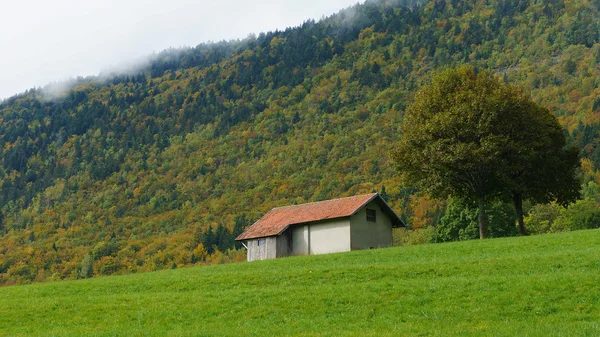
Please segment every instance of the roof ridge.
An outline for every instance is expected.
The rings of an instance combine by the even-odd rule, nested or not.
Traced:
[[[371,192],[373,193],[369,193],[351,196],[332,199],[329,199],[318,201],[309,202],[300,204],[283,206],[275,207],[271,209],[271,211],[273,210],[285,208],[291,208],[308,205],[325,202],[337,201],[339,200],[353,198],[363,197],[369,195],[375,195],[379,193],[375,192]]]

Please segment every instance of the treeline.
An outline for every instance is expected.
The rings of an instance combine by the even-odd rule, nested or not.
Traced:
[[[398,139],[404,111],[415,89],[428,82],[431,69],[466,63],[493,70],[506,80],[530,89],[533,99],[555,113],[589,162],[584,181],[585,189],[600,182],[596,174],[600,161],[597,153],[600,63],[598,1],[499,1],[477,2],[456,0],[424,2],[372,1],[352,7],[323,20],[238,41],[207,44],[180,50],[169,50],[154,56],[148,67],[136,73],[76,80],[63,94],[35,89],[0,102],[0,143],[3,153],[0,159],[0,283],[17,283],[154,270],[194,264],[243,260],[243,250],[231,249],[238,214],[246,214],[246,227],[272,207],[381,190],[384,184],[392,206],[413,228],[438,226],[450,205],[400,185],[395,170],[390,167],[388,154]]]

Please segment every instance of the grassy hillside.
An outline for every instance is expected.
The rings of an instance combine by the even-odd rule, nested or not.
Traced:
[[[243,252],[226,253],[231,244],[229,231],[249,225],[272,207],[378,191],[386,187],[390,204],[409,223],[421,226],[441,214],[445,208],[399,184],[395,170],[389,165],[388,154],[399,138],[404,110],[413,92],[429,78],[432,70],[465,63],[490,69],[531,91],[534,100],[551,109],[571,133],[571,142],[582,146],[584,156],[590,159],[585,183],[593,183],[600,201],[600,174],[593,174],[600,166],[600,16],[598,0],[556,1],[515,0],[451,1],[378,0],[351,7],[332,17],[239,42],[208,45],[162,53],[141,73],[104,78],[81,79],[60,96],[49,95],[48,91],[35,89],[0,102],[0,285],[158,270],[208,263],[243,259]],[[221,245],[199,245],[210,227],[221,234]]]
[[[203,336],[396,336],[400,335],[557,336],[596,336],[600,334],[600,294],[597,289],[600,272],[600,229],[550,235],[404,247],[326,255],[163,271],[141,274],[0,288],[0,335],[121,336],[149,335],[166,336],[198,335]]]

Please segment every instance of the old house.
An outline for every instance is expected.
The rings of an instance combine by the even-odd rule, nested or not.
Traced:
[[[247,257],[248,261],[269,259],[297,255],[311,255],[392,246],[392,228],[406,226],[378,193],[362,195],[297,205],[274,208],[235,239],[245,243],[248,252]]]

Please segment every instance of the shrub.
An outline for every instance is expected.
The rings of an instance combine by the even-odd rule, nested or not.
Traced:
[[[448,203],[446,212],[435,229],[432,236],[432,242],[441,242],[465,240],[475,239],[479,238],[478,215],[477,207],[464,202],[458,199],[451,199]],[[500,237],[513,236],[518,234],[516,223],[516,215],[513,207],[509,204],[499,201],[495,201],[486,208],[486,216],[488,217],[489,237]]]
[[[524,219],[525,225],[529,233],[534,234],[542,234],[550,232],[553,224],[556,219],[560,216],[561,212],[565,208],[554,202],[547,204],[542,204],[534,205],[530,210],[528,214]]]
[[[432,236],[435,228],[430,226],[416,229],[400,229],[394,231],[394,245],[412,245],[423,244],[432,242]]]
[[[585,198],[587,199],[580,200],[568,206],[568,208],[562,210],[560,215],[554,222],[551,227],[551,232],[567,231],[585,229],[600,228],[600,211],[598,208],[595,200],[591,198]]]
[[[25,283],[29,283],[33,280],[35,276],[33,268],[22,261],[20,261],[8,268],[8,276],[19,284]]]

